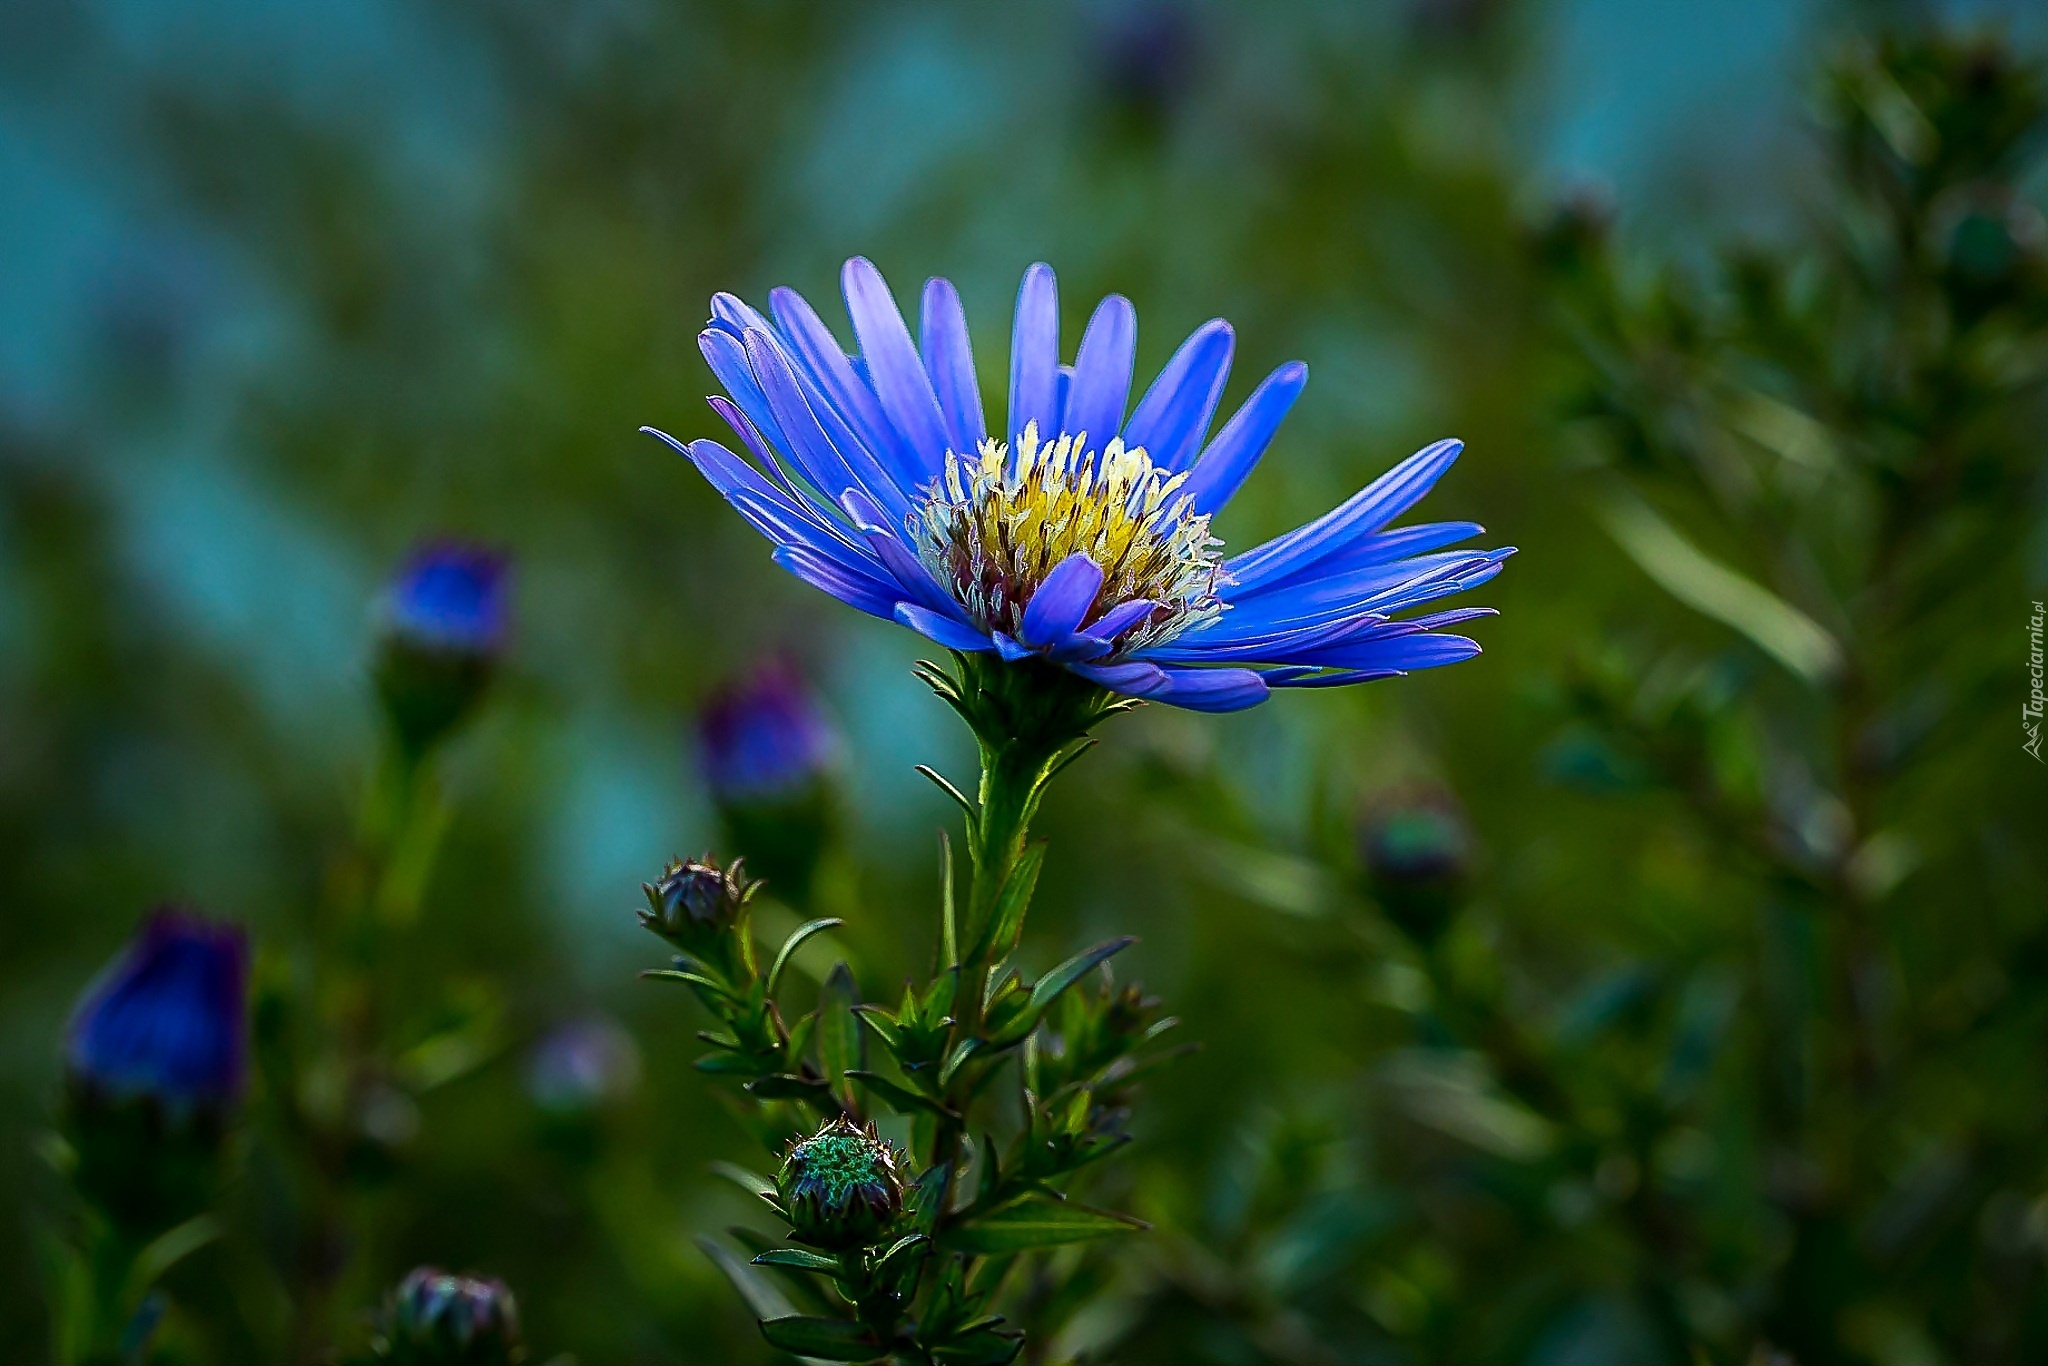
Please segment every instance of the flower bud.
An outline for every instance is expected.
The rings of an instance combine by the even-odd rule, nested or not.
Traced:
[[[699,859],[673,859],[656,882],[641,884],[650,908],[640,913],[641,924],[688,951],[700,953],[744,921],[746,905],[760,885],[744,876],[744,861],[736,858],[729,867],[722,870],[708,853]]]
[[[509,1366],[524,1359],[516,1303],[510,1290],[500,1281],[451,1274],[431,1267],[420,1267],[409,1273],[395,1290],[385,1313],[384,1334],[375,1345],[379,1359],[400,1366]]]
[[[832,815],[830,772],[839,749],[838,739],[810,691],[791,664],[774,660],[713,694],[699,715],[698,736],[703,772],[732,843],[786,900],[802,906],[831,833]]]
[[[207,1198],[220,1142],[245,1090],[247,1070],[247,950],[243,931],[169,908],[159,910],[79,1001],[65,1043],[66,1120],[79,1160],[75,1181],[83,1194],[125,1225],[162,1227],[197,1210]]]
[[[1406,795],[1381,803],[1365,820],[1361,834],[1361,853],[1371,891],[1392,921],[1425,948],[1441,937],[1464,894],[1472,857],[1472,839],[1454,798],[1445,791]]]
[[[777,1175],[777,1189],[798,1240],[837,1251],[880,1242],[904,1205],[904,1181],[898,1166],[901,1157],[893,1145],[879,1138],[872,1124],[864,1129],[837,1117],[811,1137],[793,1143]]]
[[[509,561],[502,555],[474,546],[442,541],[418,549],[388,588],[382,606],[382,634],[376,674],[380,697],[402,748],[414,757],[425,753],[469,714],[486,689],[505,648],[510,626]]]

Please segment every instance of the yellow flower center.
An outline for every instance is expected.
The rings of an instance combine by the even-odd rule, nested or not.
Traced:
[[[1052,569],[1075,552],[1084,553],[1103,571],[1104,580],[1089,621],[1121,603],[1145,598],[1161,605],[1118,640],[1117,655],[1161,642],[1223,611],[1215,592],[1226,580],[1208,515],[1194,512],[1191,498],[1180,492],[1187,475],[1159,470],[1142,447],[1126,448],[1118,438],[1099,451],[1089,449],[1085,431],[1041,444],[1035,422],[1023,431],[1014,456],[1005,443],[984,439],[974,459],[949,452],[943,473],[925,490],[925,503],[911,514],[906,529],[922,560],[980,628],[1016,635],[1026,606]]]

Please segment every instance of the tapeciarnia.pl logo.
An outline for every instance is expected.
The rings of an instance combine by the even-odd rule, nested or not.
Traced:
[[[2028,668],[2031,680],[2030,696],[2023,706],[2023,729],[2026,737],[2022,748],[2038,762],[2043,762],[2041,728],[2044,709],[2044,640],[2044,619],[2048,619],[2048,607],[2041,601],[2033,602],[2028,634],[2029,638]]]

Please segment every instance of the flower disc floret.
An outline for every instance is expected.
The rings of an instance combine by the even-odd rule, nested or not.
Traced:
[[[971,460],[949,452],[944,474],[928,488],[925,502],[906,522],[923,562],[982,630],[1021,636],[1025,609],[1055,568],[1075,554],[1085,555],[1103,574],[1091,615],[1098,621],[1115,607],[1142,600],[1154,605],[1118,642],[1123,652],[1162,642],[1223,612],[1215,591],[1225,576],[1208,514],[1198,513],[1183,488],[1187,476],[1159,469],[1142,447],[1128,447],[1117,437],[1096,451],[1084,431],[1042,443],[1035,422],[1027,424],[1013,453],[1005,443],[986,438]]]

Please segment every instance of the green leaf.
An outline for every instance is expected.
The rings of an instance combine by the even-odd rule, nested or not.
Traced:
[[[885,1101],[898,1114],[911,1114],[919,1111],[953,1119],[952,1112],[935,1100],[908,1089],[869,1070],[848,1071],[848,1076]]]
[[[1045,852],[1045,841],[1039,840],[1028,845],[1014,867],[990,910],[988,922],[983,928],[970,956],[977,960],[992,955],[1006,955],[1015,945],[1041,869]]]
[[[957,967],[959,963],[954,861],[949,837],[943,829],[940,833],[942,906],[940,968]]]
[[[766,1320],[785,1318],[794,1314],[794,1309],[776,1286],[721,1244],[708,1237],[698,1237],[695,1241],[700,1250],[723,1272],[756,1317]]]
[[[798,927],[783,944],[765,980],[764,992],[768,996],[773,996],[780,976],[788,962],[798,948],[811,937],[844,924],[842,918],[828,917],[811,920]]]
[[[758,1254],[751,1260],[754,1265],[785,1267],[836,1275],[843,1269],[837,1258],[819,1253],[796,1248],[778,1247]]]
[[[1020,1354],[1025,1342],[1022,1332],[983,1326],[975,1328],[929,1349],[934,1360],[944,1366],[1006,1366]]]
[[[901,1053],[903,1035],[895,1017],[881,1007],[870,1005],[854,1006],[854,1013],[858,1020],[874,1032],[893,1055]]]
[[[819,1062],[833,1093],[846,1108],[853,1108],[853,1091],[846,1081],[846,1073],[864,1068],[865,1062],[865,1035],[853,1009],[859,1002],[858,989],[849,966],[842,960],[829,974],[822,990],[817,1015],[816,1036]]]
[[[1016,1200],[955,1227],[944,1235],[944,1245],[951,1250],[987,1255],[1000,1255],[1093,1240],[1150,1227],[1138,1219],[1034,1194]]]
[[[1602,510],[1602,518],[1611,536],[1648,576],[1678,600],[1740,632],[1809,684],[1819,685],[1836,676],[1845,661],[1841,645],[1828,631],[1781,598],[1701,552],[1645,503],[1631,493],[1615,491]]]
[[[884,1346],[865,1326],[853,1321],[795,1315],[761,1320],[760,1329],[770,1345],[795,1354],[824,1360],[859,1362],[875,1360],[883,1354]]]
[[[776,1194],[776,1183],[769,1178],[733,1163],[722,1161],[715,1161],[708,1166],[711,1172],[731,1182],[751,1194],[765,1198],[773,1198]]]
[[[1031,1001],[1034,1017],[1063,992],[1091,970],[1117,953],[1137,942],[1135,937],[1125,936],[1104,942],[1070,958],[1040,978],[1032,990]]]
[[[724,999],[731,1000],[737,999],[727,987],[701,974],[679,969],[645,969],[638,975],[644,979],[678,981],[709,991]]]
[[[938,1075],[939,1084],[941,1088],[948,1086],[959,1070],[982,1046],[982,1040],[969,1038],[961,1041],[942,1065]]]
[[[693,1065],[697,1070],[714,1075],[758,1076],[774,1064],[775,1060],[772,1055],[752,1054],[739,1054],[723,1052],[704,1055],[695,1060]]]
[[[918,764],[914,770],[928,779],[957,804],[966,814],[970,822],[976,818],[976,811],[972,802],[949,780],[928,765]]]
[[[774,1074],[746,1083],[744,1088],[757,1099],[817,1101],[825,1096],[829,1089],[825,1080],[788,1074]]]

